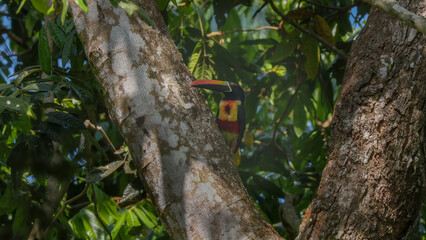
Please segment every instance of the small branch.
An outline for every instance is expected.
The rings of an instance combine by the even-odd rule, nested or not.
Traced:
[[[423,34],[426,34],[426,18],[422,16],[416,14],[408,10],[400,5],[394,0],[363,0],[366,2],[373,6],[374,6],[380,9],[394,17],[400,20],[407,25],[413,28],[414,28]]]
[[[98,212],[97,206],[96,197],[94,186],[94,184],[91,184],[92,192],[92,200],[94,204],[94,212],[96,217],[99,221],[103,227],[107,232],[111,240],[113,239],[111,233],[104,222],[103,221],[100,217],[99,213]]]
[[[89,128],[100,131],[103,136],[106,140],[108,144],[113,150],[115,153],[117,150],[105,132],[101,126],[97,126],[90,122],[90,120],[85,120],[84,125],[87,127],[85,128]],[[120,157],[122,160],[121,156]]]
[[[5,55],[7,54],[2,54],[3,56],[8,58],[13,57],[17,57],[22,56],[30,52],[33,49],[30,49],[32,48],[28,49],[22,52],[12,53]]]
[[[26,49],[30,48],[28,46],[22,38],[17,35],[13,32],[2,25],[0,23],[0,29],[3,31],[0,31],[6,33],[9,37],[11,39],[17,43],[19,45],[25,49]]]
[[[231,34],[237,32],[243,32],[258,31],[267,29],[278,30],[279,30],[279,27],[269,26],[265,26],[254,29],[242,29],[236,30],[225,32],[217,31],[219,32],[213,32],[206,35],[206,36],[210,38],[216,36],[222,36],[227,34]]]
[[[285,193],[285,201],[284,203],[280,205],[279,210],[280,217],[284,228],[287,233],[288,237],[289,240],[295,239],[297,237],[299,230],[299,226],[301,221],[297,210],[295,207],[296,203],[295,202],[295,195]]]
[[[83,190],[77,195],[66,201],[65,202],[59,211],[55,216],[51,222],[48,226],[46,230],[46,234],[47,233],[50,227],[62,214],[68,205],[79,199],[84,196],[84,195],[87,191],[89,186],[89,184],[86,184]]]
[[[197,14],[200,27],[201,34],[204,38],[204,31],[201,17],[199,12],[194,3],[192,3],[195,10],[196,10]]]
[[[273,10],[285,21],[301,31],[302,32],[320,42],[324,45],[324,47],[340,56],[341,57],[346,60],[348,59],[348,56],[342,51],[337,48],[336,47],[325,40],[318,35],[310,31],[297,23],[293,20],[288,17],[279,10],[274,4],[271,0],[266,0],[270,5]]]

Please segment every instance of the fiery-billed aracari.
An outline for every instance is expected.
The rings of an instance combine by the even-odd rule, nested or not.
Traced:
[[[244,91],[238,84],[226,81],[212,80],[200,80],[192,82],[191,87],[203,88],[224,93],[225,97],[220,102],[218,111],[216,116],[218,127],[231,150],[234,154],[238,150],[244,134],[246,123],[244,105]]]

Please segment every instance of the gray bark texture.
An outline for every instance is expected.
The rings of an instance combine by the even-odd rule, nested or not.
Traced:
[[[374,9],[370,15],[366,25],[353,45],[347,66],[340,97],[336,105],[332,125],[332,138],[330,144],[330,153],[316,197],[306,211],[300,230],[299,239],[406,239],[416,226],[421,205],[425,198],[426,188],[425,138],[426,78],[426,59],[425,36],[383,12]],[[426,16],[426,2],[422,0],[412,1],[398,1],[402,6],[419,15]]]
[[[124,10],[112,7],[109,0],[88,0],[88,14],[77,7],[72,5],[72,13],[79,37],[84,47],[90,64],[105,93],[110,116],[124,137],[138,166],[140,176],[156,207],[162,222],[174,239],[277,239],[281,238],[265,220],[255,207],[243,186],[226,145],[216,126],[213,116],[196,89],[190,89],[189,85],[194,79],[183,62],[181,56],[170,37],[156,4],[156,0],[139,0],[137,4],[147,13],[155,25],[155,29],[135,16],[129,17]]]

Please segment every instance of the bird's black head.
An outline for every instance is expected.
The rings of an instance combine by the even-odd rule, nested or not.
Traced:
[[[227,81],[211,80],[199,80],[191,83],[191,87],[194,87],[207,89],[215,91],[222,92],[226,95],[225,96],[224,100],[239,100],[243,102],[244,100],[244,92],[242,88],[237,84],[232,82]]]
[[[239,85],[235,83],[229,82],[229,84],[232,90],[231,92],[224,92],[225,96],[224,100],[239,100],[243,102],[244,101],[244,97],[245,95],[243,90]]]

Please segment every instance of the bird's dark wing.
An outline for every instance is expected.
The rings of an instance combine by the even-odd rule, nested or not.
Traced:
[[[242,105],[238,106],[238,110],[237,115],[238,119],[239,135],[237,141],[237,149],[239,148],[243,137],[245,132],[246,124],[246,119],[244,105],[243,107],[244,102],[242,102]]]

